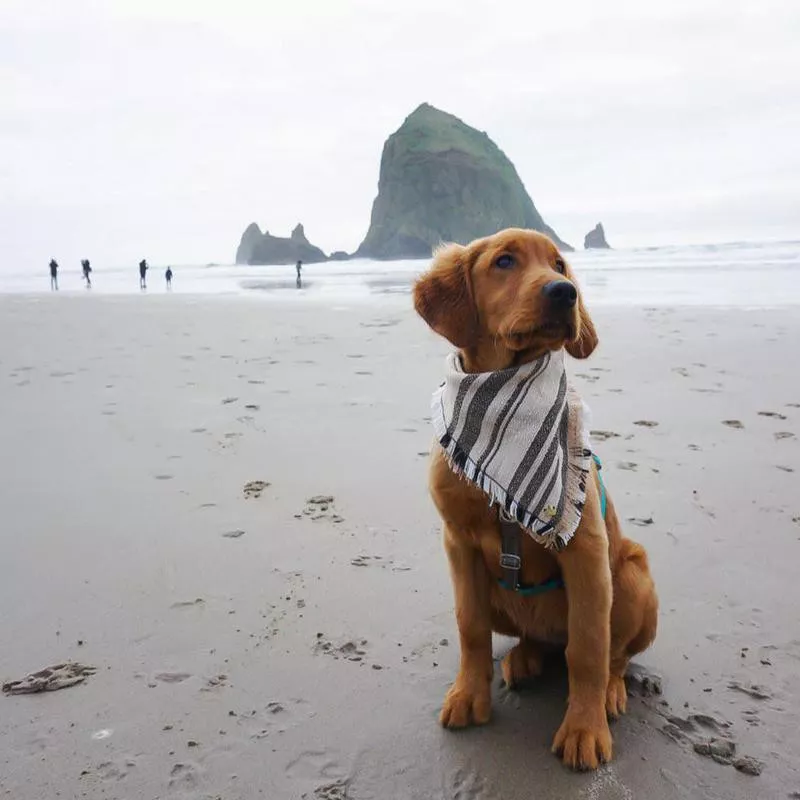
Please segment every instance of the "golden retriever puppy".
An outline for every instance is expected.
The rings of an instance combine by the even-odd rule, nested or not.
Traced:
[[[508,514],[487,501],[487,492],[458,472],[452,455],[435,446],[429,476],[430,491],[443,522],[444,545],[450,565],[460,643],[460,669],[445,699],[439,720],[447,729],[488,722],[491,713],[492,631],[520,640],[502,661],[503,678],[510,688],[541,673],[543,645],[565,646],[569,680],[569,696],[565,717],[553,740],[553,749],[570,768],[593,769],[613,756],[608,720],[626,712],[625,672],[631,657],[649,647],[656,635],[658,603],[644,548],[623,536],[613,504],[607,496],[589,449],[581,454],[588,457],[575,532],[564,547],[548,547],[522,529],[517,561],[505,552],[502,526],[510,524]],[[579,359],[587,358],[597,346],[597,336],[568,263],[550,239],[532,230],[508,229],[466,245],[444,245],[414,288],[414,308],[431,328],[458,348],[458,368],[467,376],[521,369],[549,353],[563,362],[562,350]],[[517,587],[503,581],[509,563],[520,572]],[[542,588],[527,594],[521,587]]]

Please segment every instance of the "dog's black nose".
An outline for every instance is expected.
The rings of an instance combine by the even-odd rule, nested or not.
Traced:
[[[565,309],[574,307],[577,300],[577,291],[574,285],[568,281],[564,280],[558,280],[547,283],[541,291],[551,306],[558,309]]]

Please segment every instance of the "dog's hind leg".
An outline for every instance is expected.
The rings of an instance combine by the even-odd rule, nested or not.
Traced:
[[[653,582],[649,572],[646,552],[639,544],[622,538],[619,565],[613,579],[613,602],[611,616],[611,640],[609,681],[606,696],[606,711],[610,717],[615,718],[626,712],[627,696],[624,678],[631,657],[647,649],[655,639],[657,624],[658,601]]]
[[[543,668],[543,657],[540,647],[533,641],[526,639],[521,639],[504,657],[501,664],[503,678],[507,687],[512,690],[517,688],[526,681],[541,675]]]

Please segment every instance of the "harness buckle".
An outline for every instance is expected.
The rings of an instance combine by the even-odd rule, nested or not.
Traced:
[[[501,568],[518,571],[521,570],[522,562],[520,556],[506,553],[501,553],[500,558],[500,564]]]

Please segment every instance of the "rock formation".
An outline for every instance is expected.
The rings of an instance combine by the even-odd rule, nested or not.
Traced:
[[[421,104],[385,142],[381,160],[378,193],[373,205],[370,227],[355,256],[382,259],[430,257],[432,248],[444,241],[464,243],[507,227],[531,228],[546,233],[563,249],[571,250],[544,221],[536,209],[512,163],[487,135],[467,125],[459,119],[427,104]]]
[[[241,240],[236,253],[236,264],[249,264],[255,247],[261,240],[263,236],[259,227],[254,221],[247,227],[242,235]]]
[[[300,260],[307,263],[327,261],[327,257],[322,250],[311,244],[306,237],[302,224],[296,225],[289,238],[274,237],[266,231],[262,234],[256,223],[251,223],[243,233],[236,255],[236,264],[272,265],[293,264]]]
[[[584,239],[584,249],[610,249],[610,246],[607,241],[602,223],[598,222],[594,229],[587,233]]]

